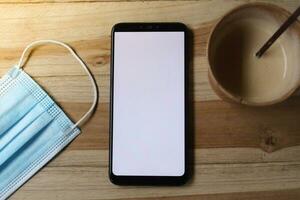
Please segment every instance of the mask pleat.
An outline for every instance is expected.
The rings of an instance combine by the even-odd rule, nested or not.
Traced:
[[[4,148],[18,135],[24,130],[28,127],[44,113],[47,111],[43,108],[43,107],[38,104],[29,112],[17,122],[15,123],[13,127],[9,129],[4,133],[3,133],[1,138],[0,136],[0,151]]]
[[[9,93],[5,96],[1,96],[0,99],[0,136],[13,126],[14,126],[16,122],[17,122],[29,112],[30,112],[33,107],[37,104],[37,102],[27,91],[23,89],[24,90],[17,89],[17,91],[13,90],[10,91],[18,94],[18,95],[10,95]],[[11,99],[11,96],[15,97]],[[5,105],[6,106],[1,106],[1,105]],[[14,111],[18,110],[18,112]]]
[[[32,138],[37,134],[53,120],[53,118],[46,112],[45,112],[32,123],[28,126],[20,133],[15,137],[13,141],[6,145],[6,147],[1,150],[0,153],[0,166],[7,161],[8,157],[9,158],[16,152]]]
[[[24,173],[25,169],[33,163],[51,147],[61,136],[61,130],[57,123],[56,124],[54,120],[42,129],[17,151],[3,163],[0,167],[0,198],[1,196],[1,189],[11,183],[14,178],[16,174],[20,174]],[[20,163],[17,165],[14,163]]]
[[[48,162],[77,136],[81,131],[76,127],[83,123],[89,117],[97,102],[97,92],[96,85],[90,72],[86,65],[68,45],[57,41],[47,40],[35,42],[29,45],[24,51],[19,63],[0,79],[0,199],[6,199]],[[89,111],[75,124],[70,120],[59,106],[53,100],[27,73],[22,70],[23,59],[26,55],[26,52],[34,46],[48,42],[60,45],[68,49],[79,62],[88,74],[90,79],[93,83],[93,88],[95,93],[94,102]]]

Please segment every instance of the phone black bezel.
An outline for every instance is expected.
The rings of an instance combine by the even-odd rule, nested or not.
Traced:
[[[111,59],[110,82],[110,111],[109,134],[109,176],[112,183],[119,185],[179,185],[183,184],[187,181],[189,173],[188,164],[188,141],[187,136],[188,128],[187,124],[188,112],[187,103],[188,105],[188,29],[183,23],[179,23],[119,23],[115,25],[112,29],[111,36]],[[112,164],[113,148],[112,149],[113,141],[113,105],[114,83],[114,33],[117,32],[154,32],[152,31],[159,32],[167,31],[171,31],[178,32],[176,31],[184,32],[185,48],[184,53],[185,51],[185,68],[184,72],[185,82],[185,143],[185,173],[181,176],[121,176],[113,174],[112,168]]]

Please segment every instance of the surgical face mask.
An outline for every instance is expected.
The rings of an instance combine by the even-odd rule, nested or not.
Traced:
[[[49,40],[42,40],[31,43],[24,51],[18,64],[0,79],[0,199],[4,199],[8,197],[31,177],[48,162],[67,145],[80,133],[79,127],[90,117],[96,106],[98,97],[96,83],[86,65],[68,45],[57,41]],[[89,110],[77,123],[73,123],[64,112],[49,96],[27,73],[22,70],[23,62],[26,55],[36,46],[47,43],[56,44],[65,47],[78,61],[88,75],[93,87],[94,95],[94,100],[93,104]]]

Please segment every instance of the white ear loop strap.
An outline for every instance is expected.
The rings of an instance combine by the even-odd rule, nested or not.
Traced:
[[[85,115],[81,117],[81,118],[78,122],[73,125],[75,126],[71,128],[74,129],[75,127],[83,125],[93,112],[97,104],[98,98],[98,92],[95,79],[94,78],[89,70],[87,66],[82,60],[75,52],[70,46],[62,42],[54,40],[39,40],[33,42],[28,45],[27,46],[24,50],[17,66],[16,67],[20,69],[22,69],[24,64],[23,61],[25,56],[28,51],[30,52],[33,47],[48,43],[53,44],[59,45],[66,48],[80,64],[87,74],[92,84],[94,96],[93,103],[92,105]]]

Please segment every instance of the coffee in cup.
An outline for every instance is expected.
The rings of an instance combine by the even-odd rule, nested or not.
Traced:
[[[300,81],[300,40],[299,36],[300,30],[300,26],[298,20],[285,32],[281,36],[268,50],[261,58],[257,58],[255,55],[260,48],[274,33],[289,16],[289,12],[275,5],[259,3],[254,3],[241,6],[231,11],[222,18],[215,26],[210,36],[208,44],[207,53],[209,65],[209,79],[213,88],[219,96],[223,99],[249,105],[270,105],[282,101],[288,97],[298,88]]]

